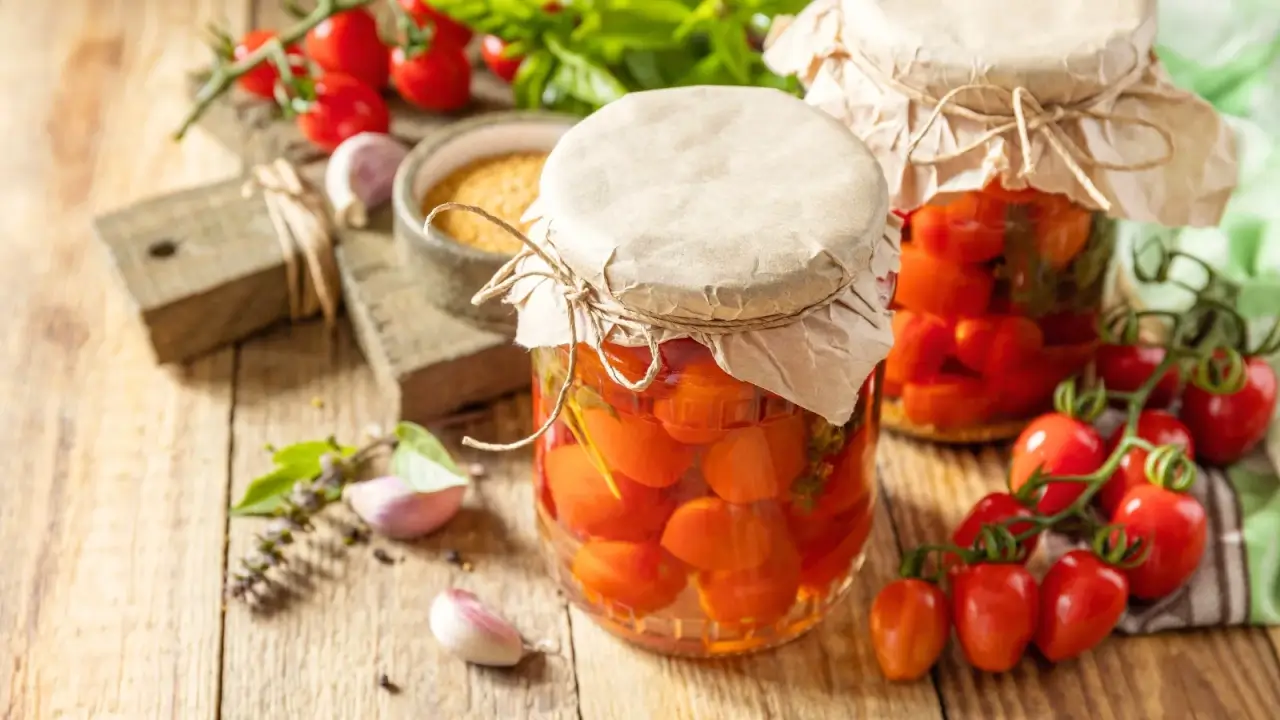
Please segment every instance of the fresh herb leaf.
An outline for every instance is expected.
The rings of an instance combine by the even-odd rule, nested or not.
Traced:
[[[230,509],[230,515],[237,516],[270,515],[282,506],[283,501],[297,482],[311,480],[319,471],[311,472],[311,467],[304,465],[281,465],[271,472],[257,478],[251,482],[240,501]]]
[[[747,84],[750,79],[750,67],[753,55],[753,51],[749,44],[744,27],[740,24],[727,22],[719,22],[710,26],[708,34],[713,51],[720,59],[722,66],[738,84]]]
[[[413,423],[401,422],[396,427],[395,435],[399,441],[391,459],[391,471],[417,492],[435,492],[446,488],[469,485],[469,479],[458,467],[440,441],[422,427]]]
[[[548,50],[539,50],[527,56],[520,65],[513,82],[513,91],[517,106],[521,108],[538,108],[542,103],[544,93],[551,76],[558,64],[553,55]]]
[[[552,76],[551,82],[575,98],[597,106],[602,106],[625,95],[629,91],[608,69],[585,56],[570,49],[554,36],[548,36],[546,40],[548,48],[560,63]]]
[[[350,457],[356,453],[356,448],[338,444],[333,439],[321,441],[310,441],[287,446],[276,451],[273,456],[273,462],[278,466],[296,466],[311,469],[311,475],[318,475],[321,471],[320,459],[325,455],[331,453],[343,458]]]

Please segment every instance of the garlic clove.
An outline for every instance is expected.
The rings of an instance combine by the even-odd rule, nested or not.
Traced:
[[[498,667],[515,666],[524,656],[524,642],[518,631],[507,621],[488,608],[472,593],[458,589],[448,589],[437,595],[430,608],[429,625],[432,633],[441,644],[453,654],[470,663]]]
[[[348,485],[342,495],[359,517],[375,532],[393,539],[412,539],[432,532],[443,526],[458,513],[467,489],[466,485],[453,486],[429,493],[418,493],[398,476],[386,476]]]
[[[408,153],[408,148],[389,135],[368,132],[358,134],[341,143],[331,155],[325,177],[326,193],[334,210],[336,223],[342,227],[365,227],[368,222],[368,211],[390,200],[395,172]]]

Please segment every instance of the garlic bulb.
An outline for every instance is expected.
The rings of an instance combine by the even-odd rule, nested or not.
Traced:
[[[441,527],[457,514],[466,491],[466,485],[451,486],[431,493],[418,493],[398,476],[386,476],[348,485],[343,492],[344,498],[365,523],[375,532],[393,539],[410,539],[427,534]]]
[[[368,222],[368,211],[390,200],[394,177],[398,167],[409,152],[404,145],[389,135],[369,132],[357,134],[341,143],[331,155],[326,171],[325,182],[326,193],[333,207],[337,224],[342,227],[365,227]]]
[[[430,608],[429,625],[432,633],[445,648],[467,662],[486,666],[509,667],[518,663],[524,655],[524,642],[518,631],[504,619],[483,605],[473,593],[459,589],[448,589],[437,595]]]

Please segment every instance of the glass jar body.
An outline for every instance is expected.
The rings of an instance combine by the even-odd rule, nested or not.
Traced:
[[[901,265],[894,297],[894,346],[886,362],[885,427],[928,439],[949,442],[983,442],[1016,436],[1030,419],[1051,408],[1054,389],[1060,381],[1084,371],[1094,359],[1099,345],[1097,329],[1107,270],[1114,248],[1114,224],[1107,218],[1070,202],[1066,197],[1030,190],[1010,191],[994,186],[920,208],[907,216]]]
[[[852,419],[839,428],[777,396],[732,378],[717,367],[706,348],[688,339],[662,344],[664,370],[648,391],[633,393],[610,380],[594,350],[580,345],[570,399],[557,421],[535,446],[535,482],[541,541],[550,569],[570,599],[606,629],[651,650],[674,655],[715,656],[746,652],[781,644],[812,628],[848,590],[870,531],[876,493],[874,456],[878,430],[880,368],[865,383]],[[568,364],[564,347],[534,350],[534,422],[540,426],[552,409]],[[647,349],[607,345],[613,364],[629,378],[640,378],[648,364]]]

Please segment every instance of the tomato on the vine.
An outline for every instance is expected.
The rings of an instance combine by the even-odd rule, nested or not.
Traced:
[[[278,70],[273,62],[268,60],[259,64],[241,76],[237,81],[242,89],[254,95],[268,99],[275,98],[275,85],[280,76]],[[274,31],[262,30],[254,30],[245,34],[233,48],[233,60],[240,61],[277,36]],[[289,45],[284,49],[291,66],[301,66],[304,61],[301,50],[295,45]]]
[[[406,11],[419,27],[434,27],[433,41],[450,44],[459,47],[465,47],[471,40],[473,36],[472,30],[431,6],[426,0],[398,0],[399,5]]]
[[[1159,365],[1165,358],[1167,351],[1162,347],[1135,345],[1103,345],[1097,350],[1096,363],[1097,372],[1108,390],[1123,392],[1134,392],[1152,376]],[[1157,383],[1144,405],[1153,408],[1165,408],[1177,397],[1179,385],[1179,375],[1177,367],[1170,367]]]
[[[1131,488],[1122,500],[1112,518],[1112,523],[1123,526],[1130,542],[1139,537],[1149,550],[1142,564],[1125,570],[1132,596],[1147,600],[1154,600],[1169,595],[1185,583],[1195,571],[1203,555],[1207,537],[1207,516],[1202,504],[1190,495],[1169,490],[1155,484],[1145,484]]]
[[[983,525],[996,524],[1006,519],[1022,517],[1030,518],[1034,515],[1031,510],[1023,505],[1009,493],[997,492],[987,495],[978,501],[953,532],[951,540],[954,545],[964,548],[970,548],[978,538]],[[1034,551],[1038,543],[1039,535],[1034,535],[1020,544],[1027,551],[1022,559],[1023,564]],[[1007,525],[1010,532],[1017,535],[1034,527],[1032,522],[1012,522]]]
[[[1036,631],[1039,592],[1035,580],[1023,566],[1016,564],[984,564],[959,567],[951,575],[953,619],[961,647],[969,663],[977,668],[991,672],[1007,671],[1017,664]]]
[[[389,112],[383,99],[377,91],[353,77],[340,73],[326,73],[314,82],[315,97],[307,110],[298,116],[297,124],[304,136],[318,147],[331,152],[346,139],[363,132],[387,133],[389,129]]]
[[[1244,387],[1232,394],[1214,394],[1190,383],[1187,389],[1180,415],[1194,438],[1201,459],[1216,465],[1229,465],[1242,457],[1265,437],[1276,405],[1277,393],[1277,379],[1274,370],[1262,357],[1250,357],[1245,360]]]
[[[1040,611],[1034,642],[1046,658],[1055,662],[1075,657],[1098,645],[1112,632],[1126,608],[1129,588],[1126,578],[1120,570],[1106,563],[1090,550],[1072,550],[1057,560],[1045,576],[1040,587]]]
[[[950,631],[946,594],[936,585],[919,579],[905,578],[888,583],[877,595],[871,608],[870,625],[873,648],[878,662],[886,678],[890,680],[915,680],[927,673],[937,660],[946,644]]]
[[[1149,452],[1141,448],[1132,448],[1122,457],[1118,468],[1101,488],[1096,497],[1108,517],[1114,512],[1129,489],[1148,482],[1145,467]],[[1147,441],[1156,446],[1173,445],[1181,447],[1189,459],[1195,460],[1194,445],[1190,431],[1175,415],[1162,410],[1147,410],[1140,413],[1135,433],[1136,437]],[[1108,457],[1124,437],[1124,427],[1120,426],[1108,441],[1107,451]]]
[[[420,108],[435,112],[452,112],[466,107],[471,100],[471,68],[464,50],[460,47],[444,43],[433,43],[428,49],[414,52],[401,47],[394,48],[391,53],[392,81],[398,93],[408,102]]]
[[[1016,492],[1028,482],[1038,467],[1043,474],[1059,476],[1086,475],[1099,469],[1105,462],[1104,442],[1095,428],[1088,424],[1057,412],[1042,415],[1031,422],[1018,437],[1013,447],[1010,476],[1010,489]],[[1044,515],[1053,515],[1067,508],[1086,490],[1086,484],[1075,482],[1050,482],[1042,489],[1036,508]]]
[[[507,57],[506,52],[508,45],[501,37],[493,35],[485,35],[482,40],[481,47],[481,55],[484,62],[493,74],[505,82],[509,83],[513,81],[523,60],[523,56]]]
[[[308,56],[325,71],[348,74],[378,91],[387,85],[389,67],[386,49],[380,37],[375,19],[364,9],[360,7],[338,13],[322,21],[306,34],[305,49]]]

